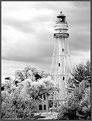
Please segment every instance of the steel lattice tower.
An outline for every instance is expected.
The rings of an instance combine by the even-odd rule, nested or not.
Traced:
[[[66,16],[62,14],[62,12],[60,12],[60,13],[57,17],[56,26],[55,24],[54,30],[55,28],[54,36],[55,40],[54,44],[53,55],[51,67],[51,75],[54,81],[54,84],[61,90],[57,93],[58,92],[54,92],[54,100],[58,100],[60,102],[64,100],[65,100],[66,95],[67,81],[69,73],[70,57],[69,49],[68,44],[68,40],[67,38],[69,37],[69,33],[67,32],[68,28],[68,25],[66,21]]]

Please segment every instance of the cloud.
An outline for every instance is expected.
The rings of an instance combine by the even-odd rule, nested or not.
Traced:
[[[56,21],[56,17],[58,13],[62,10],[66,17],[69,26],[69,30],[70,38],[66,41],[69,41],[70,49],[71,53],[76,56],[78,55],[79,59],[80,57],[80,52],[89,53],[90,47],[90,6],[89,2],[59,2],[61,1],[56,2],[52,1],[54,2],[2,2],[2,56],[4,59],[29,62],[39,63],[39,64],[43,63],[49,65],[50,65],[53,47],[54,39],[53,37],[54,27]],[[83,57],[85,58],[84,54]]]

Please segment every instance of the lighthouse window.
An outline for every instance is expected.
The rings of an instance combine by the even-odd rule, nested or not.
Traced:
[[[60,18],[60,22],[62,22],[62,18]]]
[[[62,22],[65,22],[65,16],[62,16]]]
[[[62,52],[64,52],[64,49],[62,49]]]
[[[47,96],[43,95],[44,96],[44,100],[47,98],[45,97]]]
[[[63,80],[65,80],[65,77],[63,77]]]
[[[58,17],[60,22],[65,22],[65,16],[57,16],[57,19]]]
[[[60,63],[58,64],[59,66],[60,68]]]

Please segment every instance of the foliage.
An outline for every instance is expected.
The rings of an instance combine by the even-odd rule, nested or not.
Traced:
[[[35,75],[39,72],[34,68],[27,67],[22,71],[20,71],[16,72],[15,79],[16,80],[7,80],[4,85],[3,83],[4,89],[1,93],[2,99],[1,119],[31,119],[34,112],[36,112],[37,108],[37,102],[38,100],[42,101],[40,97],[41,95],[45,94],[49,95],[55,88],[53,82],[49,76],[47,78],[47,75],[44,76],[44,74],[40,73],[42,71],[39,71],[41,78],[40,78],[36,80],[36,77],[33,81],[33,77],[32,79],[31,76]],[[18,82],[17,86],[15,82],[17,80]]]
[[[88,80],[91,85],[91,78],[90,74],[91,74],[90,62],[88,61],[84,64],[79,64],[78,67],[77,65],[75,69],[74,67],[74,70],[72,74],[73,78],[72,78],[74,82],[73,82],[75,85],[80,83],[80,82],[84,80]]]
[[[84,64],[82,64],[82,63],[76,66],[76,68],[74,68],[72,75],[73,76],[69,78],[67,82],[67,92],[70,93],[76,88],[74,87],[79,87],[80,83],[82,84],[85,83],[86,87],[90,87],[89,86],[91,87],[91,75],[90,62],[88,61]]]
[[[72,80],[70,77],[68,84],[68,87],[71,87],[72,91],[69,93],[68,94],[66,102],[65,101],[64,105],[62,105],[59,111],[59,113],[57,117],[59,119],[64,119],[62,120],[66,119],[70,120],[85,119],[91,119],[91,100],[90,102],[91,98],[90,93],[91,76],[89,70],[90,72],[89,67],[89,62],[87,62],[86,65],[83,65],[83,64],[80,66],[81,65],[77,66],[77,67],[74,72]]]
[[[91,117],[91,111],[90,96],[90,87],[87,89],[83,90],[83,88],[78,87],[72,92],[73,93],[69,95],[65,104],[60,107],[62,108],[58,111],[60,112],[58,115],[58,119],[67,119],[71,120],[74,119],[72,120],[79,119],[90,119]]]
[[[35,103],[32,98],[29,98],[31,97],[27,94],[26,89],[23,93],[23,91],[25,87],[21,88],[19,85],[19,87],[15,87],[15,88],[13,91],[11,87],[9,92],[8,89],[7,89],[1,92],[3,93],[1,93],[2,99],[2,103],[1,107],[2,105],[1,114],[1,118],[4,119],[16,119],[21,118],[25,119],[31,117],[31,115],[34,111],[35,107]]]
[[[15,81],[20,82],[25,80],[26,79],[31,79],[33,81],[37,81],[42,78],[46,78],[49,74],[48,74],[43,71],[37,70],[36,68],[29,66],[26,67],[22,70],[17,70],[15,73]]]
[[[54,88],[55,90],[56,88],[53,83],[51,79],[49,77],[47,78],[43,78],[39,80],[36,82],[32,82],[31,86],[29,87],[29,91],[27,91],[31,94],[29,95],[33,97],[32,98],[36,100],[40,100],[41,98],[40,99],[41,95],[45,94],[49,96],[50,93],[53,92]]]
[[[87,119],[91,119],[91,102],[90,91],[90,87],[85,89],[85,93],[84,98],[80,101],[79,108],[77,112],[77,114],[80,118]]]

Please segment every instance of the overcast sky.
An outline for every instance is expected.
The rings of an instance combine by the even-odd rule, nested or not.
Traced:
[[[51,63],[51,59],[53,47],[54,40],[53,35],[54,26],[56,21],[56,17],[59,13],[61,10],[65,16],[66,14],[66,18],[68,23],[70,36],[68,40],[69,42],[69,46],[71,54],[71,58],[72,64],[76,64],[81,62],[90,58],[90,2],[85,1],[85,2],[57,2],[24,2],[20,1],[22,2],[2,2],[2,25],[2,59],[5,60],[16,61],[32,63],[38,64],[40,68],[43,64],[43,69],[49,70],[50,65]]]

